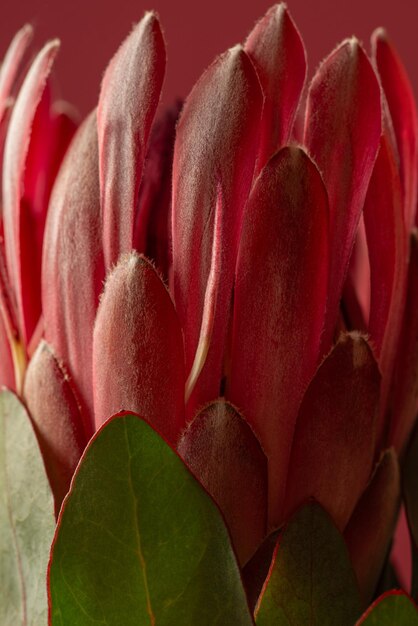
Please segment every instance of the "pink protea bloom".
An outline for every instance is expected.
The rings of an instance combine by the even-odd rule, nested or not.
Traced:
[[[411,88],[398,55],[382,31],[374,32],[371,59],[355,38],[344,41],[325,59],[306,88],[305,46],[284,4],[278,4],[258,22],[246,40],[218,57],[199,79],[178,115],[175,107],[154,123],[165,71],[165,44],[157,16],[148,12],[119,49],[106,70],[97,107],[80,126],[66,151],[74,126],[67,114],[51,106],[48,77],[58,43],[48,43],[35,58],[17,93],[15,85],[30,30],[21,31],[11,46],[0,77],[0,108],[2,168],[2,224],[5,245],[1,247],[0,382],[23,396],[33,420],[59,511],[82,450],[97,428],[120,409],[133,411],[146,418],[181,455],[224,512],[241,566],[247,564],[268,534],[279,527],[304,501],[314,497],[330,514],[347,541],[364,596],[372,595],[392,536],[400,504],[399,465],[417,415],[418,370],[417,233],[415,228],[417,196],[417,116]]]

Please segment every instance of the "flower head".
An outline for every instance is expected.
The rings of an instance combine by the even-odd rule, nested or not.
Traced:
[[[165,69],[165,45],[157,15],[148,12],[119,48],[104,74],[98,106],[77,128],[66,110],[53,102],[48,80],[58,44],[51,41],[37,55],[24,79],[19,79],[30,30],[23,29],[12,44],[0,76],[0,153],[2,157],[2,230],[4,237],[0,258],[0,382],[23,396],[33,420],[59,511],[81,453],[91,436],[109,417],[123,409],[144,416],[182,457],[223,511],[241,565],[246,565],[269,533],[282,525],[302,503],[314,497],[329,513],[348,543],[365,598],[373,594],[400,506],[399,464],[411,434],[418,408],[417,205],[417,116],[411,88],[399,57],[382,30],[375,31],[371,59],[355,37],[341,43],[322,63],[307,87],[304,42],[283,3],[267,11],[244,42],[219,56],[199,79],[180,111],[175,107],[155,120]]]

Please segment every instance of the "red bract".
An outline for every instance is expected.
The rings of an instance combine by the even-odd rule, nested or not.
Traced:
[[[1,291],[1,305],[2,315],[0,335],[6,335],[13,358],[14,368],[13,378],[10,370],[3,373],[9,385],[21,393],[25,364],[31,352],[31,342],[40,340],[35,330],[41,322],[41,263],[43,235],[50,192],[59,166],[75,128],[75,123],[64,107],[51,104],[47,81],[59,45],[58,41],[48,42],[35,58],[26,76],[21,78],[22,64],[31,36],[31,27],[25,27],[15,37],[6,56],[0,79],[0,123],[8,129],[1,137],[2,173],[2,217],[1,232],[5,234],[0,251]],[[9,358],[5,349],[6,363]]]
[[[5,245],[0,245],[0,382],[22,393],[31,413],[59,510],[84,445],[102,423],[119,410],[138,412],[177,449],[223,512],[242,566],[247,562],[270,531],[278,528],[312,496],[330,513],[348,543],[365,599],[374,591],[399,507],[399,466],[417,415],[418,364],[417,239],[413,226],[417,196],[417,117],[411,88],[399,57],[380,30],[374,35],[372,62],[356,38],[342,42],[319,67],[303,99],[306,67],[304,46],[284,4],[269,9],[244,42],[219,56],[198,80],[180,112],[176,106],[154,123],[165,69],[165,46],[157,15],[148,12],[118,50],[105,72],[98,107],[83,121],[60,164],[74,127],[64,108],[55,106],[48,78],[58,43],[46,44],[22,79],[21,63],[31,32],[25,27],[15,38],[0,75],[0,156],[3,152],[2,217]],[[296,117],[304,126],[302,146],[297,141]]]

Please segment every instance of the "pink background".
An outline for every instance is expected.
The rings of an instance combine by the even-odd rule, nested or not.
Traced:
[[[97,99],[101,76],[109,59],[134,22],[138,21],[146,9],[155,8],[159,13],[166,37],[168,52],[168,65],[163,100],[168,103],[177,96],[186,96],[195,81],[214,56],[244,38],[257,18],[272,4],[272,0],[210,0],[206,2],[194,0],[105,0],[8,0],[3,3],[0,24],[0,58],[14,33],[27,20],[36,27],[36,41],[39,46],[47,39],[58,36],[62,41],[62,48],[56,65],[62,96],[76,104],[83,114],[93,107]],[[288,6],[304,38],[307,49],[311,74],[322,57],[342,39],[355,33],[368,46],[370,32],[377,26],[385,26],[400,52],[410,75],[416,94],[418,94],[418,0],[288,0]]]

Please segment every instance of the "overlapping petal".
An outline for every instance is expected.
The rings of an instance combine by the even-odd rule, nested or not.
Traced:
[[[245,49],[255,66],[263,91],[264,98],[260,132],[260,143],[257,164],[257,173],[261,170],[273,154],[289,140],[304,85],[306,73],[306,56],[304,46],[299,33],[284,3],[280,3],[272,7],[256,25],[245,42]]]
[[[67,373],[46,342],[42,341],[39,345],[29,364],[25,379],[23,394],[33,422],[54,496],[57,516],[62,502],[69,489],[72,476],[87,442],[79,405]]]
[[[320,341],[324,321],[328,282],[328,199],[320,174],[308,155],[298,147],[286,147],[270,160],[258,178],[250,197],[244,218],[235,279],[234,308],[230,373],[227,395],[241,410],[258,435],[269,459],[269,491],[270,523],[278,525],[291,443],[297,414],[304,391],[318,364]]]
[[[201,410],[182,434],[178,447],[179,453],[201,483],[212,496],[224,515],[240,563],[245,564],[254,553],[264,538],[267,526],[267,460],[254,433],[241,415],[228,403],[220,400],[210,404]]]
[[[152,260],[165,279],[168,279],[172,262],[171,219],[171,198],[172,164],[176,126],[181,108],[181,102],[179,101],[165,112],[154,124],[150,139],[150,143],[144,168],[144,172],[140,187],[134,235],[134,249]]]
[[[94,431],[92,385],[92,345],[94,320],[104,277],[104,267],[102,247],[96,116],[93,111],[80,127],[65,158],[51,196],[43,249],[42,280],[42,306],[44,314],[45,338],[52,346],[58,358],[65,362],[69,370],[80,398],[85,418],[85,431],[89,437]]]
[[[133,411],[146,416],[148,421],[171,443],[175,444],[184,423],[184,388],[185,384],[183,343],[180,325],[170,296],[152,264],[134,252],[123,257],[107,279],[95,322],[93,348],[93,388],[96,429],[111,415],[121,410]]]
[[[219,396],[226,337],[231,309],[231,293],[243,211],[251,185],[258,146],[262,98],[261,88],[253,65],[241,46],[236,46],[219,57],[204,73],[187,99],[177,127],[173,166],[173,254],[174,296],[185,339],[186,371],[190,373],[198,346],[201,326],[216,308],[216,315],[210,324],[209,337],[205,339],[209,352],[190,403],[190,410]],[[211,295],[204,300],[209,281]],[[217,265],[209,280],[213,261]]]
[[[380,385],[380,376],[377,364],[370,347],[365,339],[357,333],[341,334],[339,341],[323,361],[304,396],[297,420],[288,471],[285,504],[285,518],[309,497],[314,497],[331,515],[339,529],[344,529],[369,478],[374,457],[376,424]]]
[[[12,95],[17,80],[22,70],[22,63],[32,38],[33,34],[33,30],[31,25],[27,24],[16,33],[12,40],[0,67],[0,122],[2,121]]]
[[[400,332],[405,299],[407,268],[407,250],[400,181],[394,155],[388,138],[383,135],[367,193],[363,211],[370,267],[370,314],[368,322],[368,331],[375,350],[382,376],[379,422],[377,436],[378,446],[383,443],[382,439],[385,435],[387,406],[391,385],[396,353]]]
[[[107,269],[117,262],[120,254],[128,252],[132,249],[134,229],[134,220],[143,166],[151,127],[159,100],[165,69],[165,46],[158,18],[151,12],[146,14],[125,41],[111,61],[104,75],[97,112],[100,168],[100,188],[103,213],[103,237],[105,261]]]
[[[416,107],[412,88],[404,67],[397,53],[383,29],[377,29],[373,35],[372,40],[373,58],[378,71],[388,105],[399,154],[400,162],[400,170],[404,201],[404,214],[406,227],[409,230],[413,224],[416,211],[418,170],[418,124]]]
[[[330,233],[331,249],[329,293],[326,324],[324,336],[324,347],[327,351],[333,335],[338,315],[338,308],[359,221],[379,145],[381,132],[381,116],[380,89],[376,75],[364,51],[357,40],[353,38],[342,43],[320,66],[310,86],[307,103],[304,143],[322,173],[328,193],[330,205]]]
[[[367,487],[359,501],[347,526],[344,535],[349,550],[352,563],[355,570],[364,602],[369,603],[375,590],[390,544],[391,539],[395,526],[400,503],[400,472],[396,454],[393,449],[389,449],[383,454]]]
[[[35,267],[39,267],[39,263],[33,263],[33,258],[29,255],[33,225],[30,221],[31,215],[23,199],[24,185],[24,177],[32,127],[39,104],[41,100],[52,65],[59,46],[59,41],[51,41],[41,50],[31,66],[20,91],[11,115],[4,151],[3,176],[3,214],[5,237],[5,247],[7,267],[10,281],[13,287],[21,338],[27,343],[39,316],[40,311],[39,298],[39,280]],[[38,293],[33,294],[31,280],[38,283]],[[25,307],[26,296],[30,303],[30,307]]]
[[[418,233],[415,229],[411,236],[411,250],[407,281],[407,299],[401,325],[401,335],[396,358],[396,364],[393,399],[393,410],[389,436],[389,441],[399,452],[403,450],[415,423],[418,411],[418,292],[417,288],[418,280]]]

